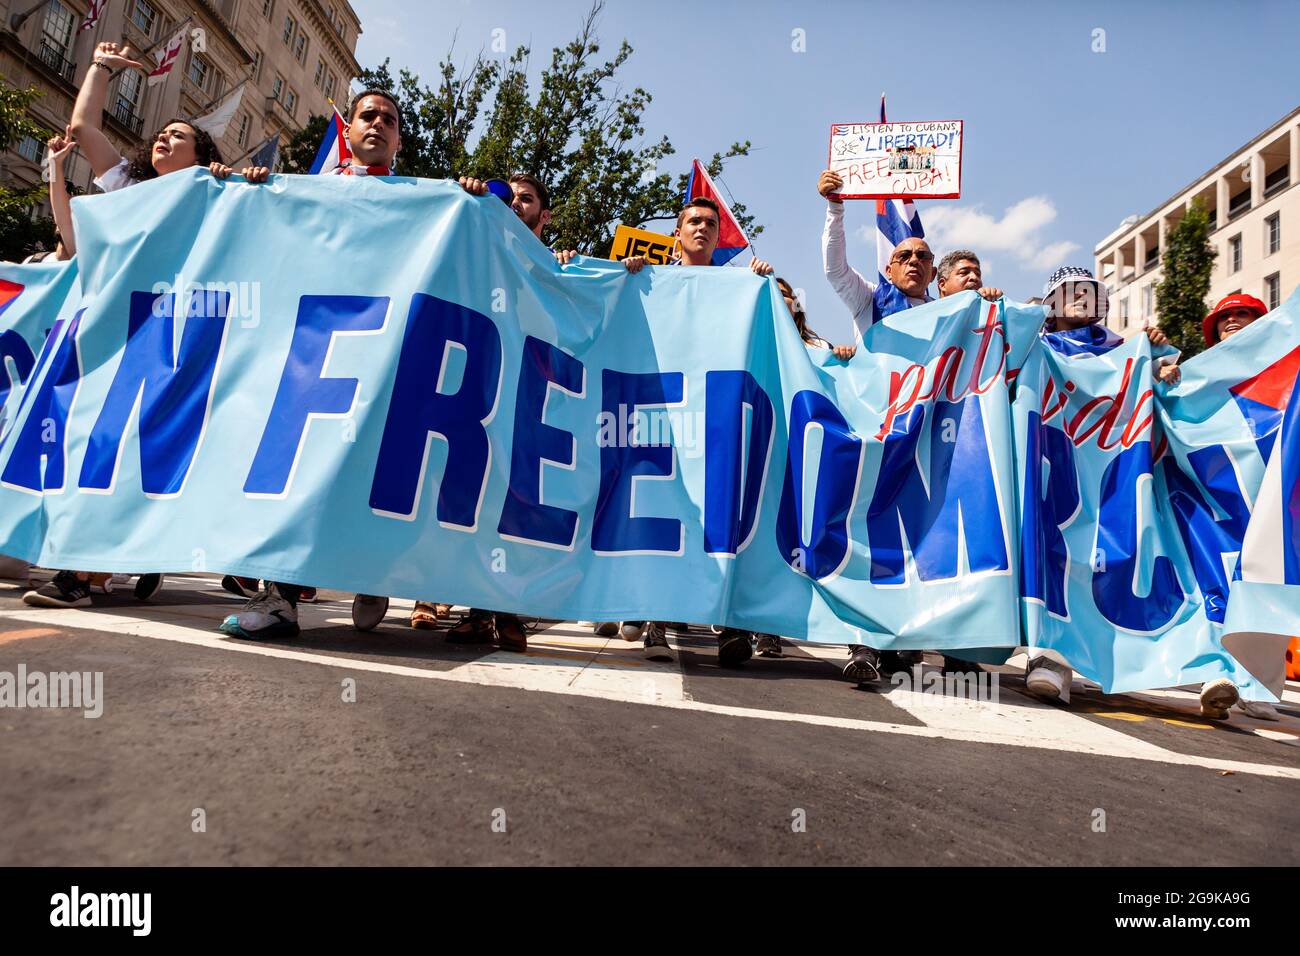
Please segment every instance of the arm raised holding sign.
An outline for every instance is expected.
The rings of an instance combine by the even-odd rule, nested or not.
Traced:
[[[822,242],[823,261],[825,274],[837,294],[853,314],[855,323],[861,329],[870,324],[871,305],[876,285],[847,264],[846,245],[843,220],[844,206],[837,192],[843,185],[843,180],[838,174],[829,169],[822,172],[818,181],[818,192],[828,200],[827,215]],[[865,326],[860,316],[866,316]]]

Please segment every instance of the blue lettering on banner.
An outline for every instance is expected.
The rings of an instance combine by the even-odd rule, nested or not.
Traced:
[[[600,451],[600,482],[593,522],[591,546],[597,554],[657,554],[680,555],[684,553],[684,527],[680,519],[657,516],[635,515],[636,485],[639,480],[669,479],[675,475],[675,453],[671,444],[642,442],[636,432],[636,423],[648,421],[646,417],[637,415],[639,410],[683,404],[685,397],[685,376],[681,373],[625,373],[607,369],[602,373],[602,420],[620,422],[613,440],[602,440]]]
[[[491,459],[491,447],[485,427],[495,415],[502,374],[502,349],[499,331],[489,318],[480,312],[421,292],[413,296],[368,502],[376,514],[413,521],[417,514],[433,437],[446,441],[447,459],[436,502],[436,518],[442,526],[468,532],[476,531]],[[463,373],[459,387],[451,394],[443,391],[452,349],[465,352]]]
[[[708,554],[735,555],[749,544],[757,528],[759,508],[768,470],[774,430],[774,411],[771,399],[747,370],[706,372],[705,482],[704,547]]]
[[[553,387],[575,398],[585,395],[585,367],[569,353],[529,335],[525,341],[517,393],[508,488],[497,530],[504,537],[524,542],[573,550],[580,516],[575,511],[544,504],[542,500],[543,464],[551,464],[571,470],[576,466],[577,441],[573,434],[548,424],[544,420],[548,397]]]
[[[142,488],[146,495],[162,497],[181,493],[206,425],[213,381],[225,337],[229,294],[197,291],[191,294],[179,351],[175,349],[175,295],[133,291],[130,297],[127,338],[118,368],[88,442],[79,480],[80,490],[113,492],[126,432],[137,406]]]
[[[1224,623],[1230,583],[1223,559],[1225,555],[1239,556],[1251,514],[1229,454],[1222,446],[1210,446],[1193,451],[1188,457],[1188,462],[1196,478],[1207,491],[1225,517],[1221,519],[1216,516],[1196,485],[1180,468],[1171,455],[1162,464],[1170,501],[1179,532],[1191,561],[1193,574],[1203,597],[1203,608],[1206,618],[1217,623]],[[1240,565],[1237,559],[1232,581],[1240,578]]]
[[[3,382],[0,386],[0,408],[7,402],[10,392],[14,387],[27,381],[34,365],[35,359],[32,350],[20,333],[11,328],[0,333],[0,370],[3,374]],[[17,376],[9,372],[10,361]]]
[[[1031,410],[1028,415],[1027,439],[1025,453],[1024,491],[1021,538],[1021,594],[1028,599],[1042,602],[1050,613],[1062,619],[1069,619],[1067,592],[1070,555],[1063,531],[1079,513],[1081,505],[1079,482],[1073,454],[1074,446],[1065,433],[1059,429],[1042,425],[1040,413]]]
[[[26,388],[15,416],[16,422],[30,405],[30,411],[17,433],[9,459],[0,478],[0,483],[17,490],[39,494],[50,491],[61,491],[64,483],[66,425],[68,414],[80,383],[80,365],[76,341],[85,310],[81,309],[66,323],[61,319],[55,321],[38,357],[28,380],[29,384],[39,381],[35,390]]]
[[[265,429],[244,486],[244,493],[251,497],[279,498],[288,495],[303,448],[311,419],[350,416],[359,383],[355,378],[325,377],[322,373],[336,335],[374,332],[383,329],[390,305],[388,297],[304,295],[300,298],[297,319],[286,362]]]
[[[979,396],[972,395],[956,403],[935,400],[930,434],[928,480],[922,476],[916,454],[923,429],[925,405],[911,411],[904,427],[897,424],[884,440],[882,462],[867,520],[871,559],[871,581],[877,584],[900,585],[906,583],[905,547],[910,548],[920,581],[946,580],[958,576],[961,546],[963,540],[970,572],[1009,570],[1009,558],[993,466],[988,449]]]
[[[1144,441],[1122,451],[1108,464],[1103,475],[1100,504],[1097,517],[1096,556],[1092,578],[1092,593],[1098,610],[1112,624],[1136,633],[1152,633],[1167,625],[1181,608],[1185,596],[1170,558],[1161,554],[1154,557],[1149,594],[1139,596],[1134,592],[1141,560],[1139,534],[1155,508],[1151,488],[1151,442]]]
[[[848,521],[857,493],[864,447],[862,439],[854,433],[843,415],[829,398],[810,390],[802,390],[793,397],[790,408],[788,457],[776,526],[776,539],[783,558],[796,570],[818,581],[836,575],[850,558]],[[808,538],[804,540],[805,516],[810,505],[803,492],[809,463],[805,460],[807,438],[811,428],[820,429],[822,434]]]

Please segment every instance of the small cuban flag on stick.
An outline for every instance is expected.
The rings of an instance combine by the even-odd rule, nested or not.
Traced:
[[[700,161],[694,158],[688,182],[685,202],[702,197],[712,200],[718,205],[720,212],[719,240],[712,258],[712,264],[716,266],[724,265],[751,244],[738,224],[728,205],[717,190]]]
[[[346,124],[331,99],[330,104],[333,110],[333,115],[327,126],[325,134],[311,167],[308,172],[312,175],[327,174],[353,159],[345,131]]]
[[[885,278],[885,273],[898,244],[909,238],[924,238],[924,231],[919,214],[912,200],[878,199],[876,203],[877,223],[877,249],[878,271],[877,291],[873,301],[874,309],[873,322],[906,308],[908,304],[906,296]],[[886,123],[885,92],[881,92],[880,123]]]

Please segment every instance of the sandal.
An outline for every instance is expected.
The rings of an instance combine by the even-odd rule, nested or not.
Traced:
[[[410,616],[410,627],[417,629],[434,629],[438,626],[439,616],[436,611],[436,607],[432,602],[417,601]]]

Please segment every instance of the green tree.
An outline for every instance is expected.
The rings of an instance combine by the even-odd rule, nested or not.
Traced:
[[[1157,305],[1161,328],[1186,359],[1203,350],[1202,321],[1208,310],[1207,301],[1213,266],[1217,253],[1208,239],[1214,225],[1207,210],[1199,199],[1194,201],[1181,220],[1167,235],[1162,261],[1163,277],[1156,289]]]
[[[39,249],[52,249],[55,241],[52,218],[47,217],[33,218],[33,210],[47,197],[45,186],[17,187],[11,184],[0,185],[0,260],[17,261]],[[35,89],[18,89],[7,83],[0,83],[0,151],[8,150],[26,136],[32,136],[42,143],[52,134],[31,119],[26,108],[41,94]]]
[[[322,115],[312,115],[298,132],[294,134],[280,152],[280,161],[281,171],[289,173],[307,174],[310,169],[328,126],[329,118]]]
[[[400,174],[437,178],[462,176],[503,177],[513,172],[531,172],[548,185],[553,217],[542,238],[545,242],[595,255],[607,255],[618,223],[639,226],[662,220],[674,220],[685,195],[687,173],[659,172],[660,165],[677,151],[666,136],[648,140],[642,118],[653,96],[639,86],[627,92],[619,86],[616,76],[634,49],[624,40],[612,58],[601,62],[596,28],[604,0],[596,0],[571,43],[555,48],[533,94],[528,79],[530,48],[520,45],[509,58],[496,62],[479,53],[466,68],[457,68],[450,52],[440,64],[438,85],[426,86],[417,75],[403,68],[394,79],[388,61],[361,74],[360,85],[390,91],[402,105],[404,126],[397,167]],[[745,140],[713,154],[705,165],[711,177],[719,178],[728,159],[748,155],[751,144]],[[741,203],[731,202],[731,208],[742,228],[753,238],[763,231]]]

